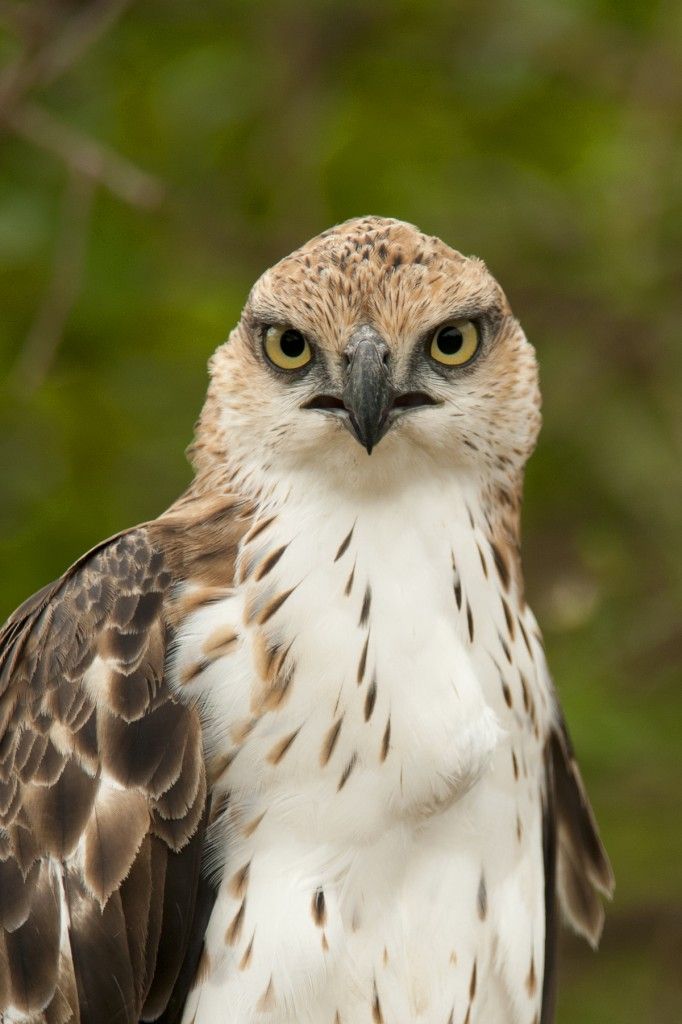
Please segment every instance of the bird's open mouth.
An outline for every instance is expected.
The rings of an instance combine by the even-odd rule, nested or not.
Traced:
[[[309,401],[303,404],[302,408],[307,409],[315,409],[325,411],[338,411],[342,412],[347,411],[343,401],[337,397],[325,394],[316,396]]]
[[[395,409],[405,409],[432,406],[439,404],[436,399],[424,392],[408,392],[396,396],[393,400],[388,411]],[[342,399],[336,396],[321,394],[303,404],[302,408],[326,411],[349,412]]]
[[[427,393],[414,391],[398,394],[393,397],[388,396],[388,401],[377,412],[370,427],[359,418],[356,410],[351,404],[337,396],[325,394],[318,395],[303,404],[302,408],[329,414],[338,417],[350,431],[363,445],[370,455],[374,446],[401,415],[410,411],[441,404]]]
[[[437,400],[428,394],[423,392],[409,392],[396,396],[391,407],[394,409],[407,408],[417,408],[425,406],[433,406],[439,404]]]

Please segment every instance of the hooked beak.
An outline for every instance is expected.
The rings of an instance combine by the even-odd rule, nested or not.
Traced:
[[[346,382],[343,394],[344,407],[348,411],[350,424],[357,438],[370,455],[385,431],[394,393],[388,370],[388,347],[379,334],[369,327],[361,327],[353,336],[345,354],[349,360]]]
[[[348,363],[342,396],[320,395],[305,404],[305,408],[341,415],[349,428],[369,454],[386,433],[395,418],[394,411],[436,404],[435,400],[425,393],[417,392],[398,394],[392,381],[389,364],[389,347],[378,332],[368,325],[363,325],[354,332],[345,351]]]

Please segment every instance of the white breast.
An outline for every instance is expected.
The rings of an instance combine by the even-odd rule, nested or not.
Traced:
[[[226,866],[207,936],[207,959],[184,1019],[206,1024],[220,1020],[354,1024],[363,1021],[455,1021],[530,1021],[538,1005],[544,938],[540,805],[540,747],[524,705],[523,686],[538,685],[535,663],[517,628],[510,637],[487,539],[472,522],[461,487],[417,491],[403,490],[388,503],[381,495],[355,504],[320,494],[289,495],[270,524],[246,537],[235,590],[195,611],[184,624],[172,673],[179,692],[203,704],[209,760],[219,774],[215,797],[230,792],[227,808],[214,827],[213,861]]]

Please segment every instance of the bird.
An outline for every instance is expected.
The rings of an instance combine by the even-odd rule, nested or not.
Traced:
[[[255,282],[237,325],[211,358],[209,389],[188,454],[195,474],[187,490],[163,514],[99,544],[15,611],[0,633],[0,1014],[4,1024],[131,1024],[146,1020],[168,1024],[548,1024],[554,1015],[560,918],[596,947],[614,882],[547,664],[540,629],[525,599],[520,547],[520,511],[525,464],[535,446],[541,419],[536,356],[502,290],[484,263],[399,220],[367,215],[328,229],[270,268]]]

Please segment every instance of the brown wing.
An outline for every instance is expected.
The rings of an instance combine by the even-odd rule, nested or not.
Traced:
[[[614,876],[582,780],[564,718],[559,705],[555,702],[555,725],[548,738],[545,750],[545,800],[543,810],[543,844],[545,879],[545,964],[541,1024],[550,1024],[554,1018],[559,908],[574,929],[594,947],[598,944],[604,921],[604,911],[601,897],[611,898],[614,888]]]
[[[561,907],[570,924],[596,948],[601,935],[604,919],[604,911],[601,896],[611,898],[614,888],[614,877],[608,857],[599,835],[597,824],[585,790],[568,731],[560,709],[557,725],[548,740],[555,805],[557,858],[556,871],[557,891]]]
[[[0,1015],[11,1008],[46,1024],[128,1022],[157,1019],[165,1010],[179,975],[186,981],[191,972],[182,961],[199,953],[193,921],[205,928],[207,893],[197,902],[207,803],[201,732],[197,712],[172,700],[164,675],[166,653],[172,637],[166,614],[172,578],[165,552],[150,527],[140,527],[103,544],[75,565],[65,576],[30,599],[9,620],[0,634]]]

